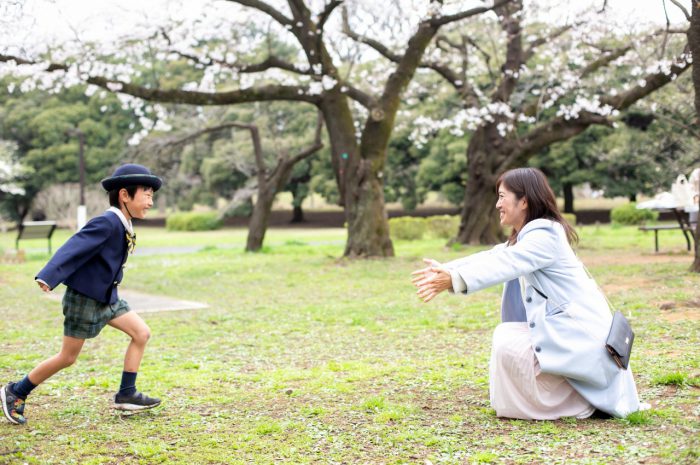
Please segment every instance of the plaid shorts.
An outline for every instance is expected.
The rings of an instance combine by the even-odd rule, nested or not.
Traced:
[[[120,299],[112,305],[99,302],[91,298],[79,293],[68,287],[64,295],[62,303],[63,307],[64,321],[64,335],[80,339],[87,339],[96,337],[108,322],[130,311],[128,303],[124,300]]]

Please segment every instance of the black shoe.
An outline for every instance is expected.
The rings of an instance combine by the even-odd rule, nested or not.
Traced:
[[[16,395],[14,393],[11,388],[15,383],[9,383],[0,389],[0,398],[2,401],[3,412],[8,421],[14,424],[26,424],[26,419],[23,414],[25,405],[25,400],[20,398]]]
[[[135,411],[143,410],[153,408],[161,404],[161,400],[157,398],[152,398],[140,392],[137,391],[132,394],[128,395],[117,393],[114,398],[114,408],[118,410]]]

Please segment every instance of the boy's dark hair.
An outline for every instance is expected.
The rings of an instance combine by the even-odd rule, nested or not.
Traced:
[[[119,199],[119,191],[123,188],[121,188],[112,190],[108,192],[110,206],[120,208]],[[140,186],[132,185],[131,186],[123,187],[127,191],[128,195],[132,198],[135,196],[136,192]]]

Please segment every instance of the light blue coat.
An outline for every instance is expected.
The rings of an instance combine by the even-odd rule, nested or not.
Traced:
[[[519,278],[524,286],[522,292],[532,346],[543,372],[566,377],[570,384],[593,406],[616,417],[623,417],[639,409],[639,400],[631,369],[624,370],[618,367],[607,352],[605,342],[613,318],[606,300],[596,284],[588,275],[568,243],[564,229],[559,223],[545,219],[536,219],[526,224],[518,235],[516,244],[511,246],[499,245],[492,249],[450,262],[444,265],[452,273],[454,291],[470,294],[485,288]]]

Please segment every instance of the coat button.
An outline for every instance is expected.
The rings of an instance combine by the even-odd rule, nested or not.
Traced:
[[[541,352],[541,348],[538,346],[535,347],[535,352],[539,352],[537,353]]]
[[[528,296],[526,299],[527,304],[528,303],[532,302],[532,298]]]
[[[529,325],[530,328],[534,328],[535,327],[535,323],[534,322],[530,322]]]

